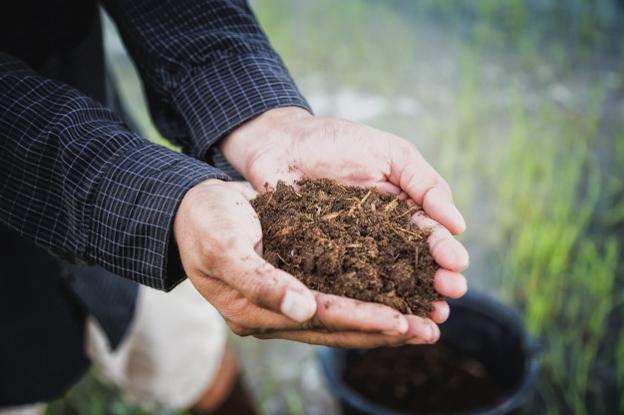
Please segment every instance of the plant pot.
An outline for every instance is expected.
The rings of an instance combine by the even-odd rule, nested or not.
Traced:
[[[471,292],[462,299],[451,302],[451,314],[449,320],[441,326],[441,338],[437,345],[451,350],[458,356],[478,362],[484,369],[492,383],[496,385],[500,392],[498,399],[477,408],[451,411],[456,414],[487,415],[495,415],[511,413],[520,408],[534,385],[539,369],[539,354],[537,342],[529,337],[519,314],[509,307],[486,295]],[[339,401],[343,414],[382,414],[386,415],[411,413],[399,411],[372,401],[354,390],[343,378],[346,369],[360,358],[366,351],[355,349],[321,348],[319,356],[322,371],[329,386]],[[399,360],[408,348],[394,349]],[[452,413],[447,411],[430,411],[424,413]],[[366,378],[358,378],[358,381],[367,382]],[[427,349],[419,349],[428,352],[432,346]],[[452,400],[454,396],[448,396],[448,400]]]

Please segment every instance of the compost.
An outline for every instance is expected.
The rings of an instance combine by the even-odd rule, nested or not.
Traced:
[[[293,186],[280,182],[275,189],[261,194],[251,202],[259,216],[263,233],[264,258],[273,265],[290,273],[314,290],[387,305],[407,314],[429,316],[432,310],[432,303],[441,298],[434,288],[433,281],[437,266],[429,251],[427,240],[431,230],[418,228],[410,219],[415,210],[393,195],[383,194],[374,189],[348,186],[326,179],[303,179]]]
[[[503,391],[493,380],[486,370],[483,364],[475,359],[461,355],[442,343],[433,345],[413,346],[405,346],[397,348],[382,348],[365,351],[349,362],[343,373],[343,380],[354,390],[369,400],[395,410],[418,414],[461,413],[495,405],[504,399]]]

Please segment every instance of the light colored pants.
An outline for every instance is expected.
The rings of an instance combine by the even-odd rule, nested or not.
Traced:
[[[148,408],[161,407],[173,409],[185,409],[195,403],[212,383],[221,363],[226,340],[225,326],[218,312],[203,299],[187,279],[172,291],[167,293],[141,286],[139,290],[136,313],[128,333],[117,350],[111,351],[106,338],[94,319],[88,318],[86,345],[88,355],[103,380],[118,386],[127,400]],[[38,404],[14,408],[0,408],[0,415],[38,415],[43,413],[45,405]]]

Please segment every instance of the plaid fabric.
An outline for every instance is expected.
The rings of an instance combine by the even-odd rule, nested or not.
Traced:
[[[246,120],[271,108],[287,106],[299,106],[309,110],[309,106],[301,95],[280,58],[273,50],[246,2],[241,0],[102,0],[105,7],[115,21],[128,50],[134,60],[141,75],[154,121],[164,135],[180,144],[185,152],[195,157],[210,160],[215,141]]]
[[[226,174],[206,163],[214,153],[214,144],[225,134],[246,120],[271,108],[294,105],[308,108],[279,58],[271,49],[248,7],[241,1],[138,1],[106,0],[105,5],[116,22],[141,74],[155,122],[165,135],[177,141],[193,158],[156,145],[127,130],[111,111],[63,83],[45,78],[8,54],[0,54],[0,223],[63,258],[84,260],[141,283],[162,289],[172,289],[184,276],[172,241],[171,226],[179,202],[188,188],[208,178],[229,179]]]

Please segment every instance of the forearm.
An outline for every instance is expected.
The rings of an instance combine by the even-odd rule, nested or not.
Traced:
[[[145,84],[153,117],[163,134],[181,143],[186,152],[197,158],[212,161],[214,146],[225,135],[246,121],[273,108],[293,106],[309,109],[307,102],[301,95],[280,58],[272,48],[250,9],[244,1],[224,0],[201,1],[197,0],[172,1],[150,0],[137,1],[103,0],[117,24],[126,44],[138,67]]]
[[[0,54],[0,134],[2,140],[0,156],[0,223],[16,231],[56,254],[68,258],[77,258],[100,265],[116,273],[158,288],[169,288],[182,278],[180,265],[170,263],[170,246],[172,221],[179,202],[186,191],[195,184],[208,178],[227,178],[224,174],[208,165],[155,145],[128,131],[112,112],[64,84],[41,77],[10,56]]]

